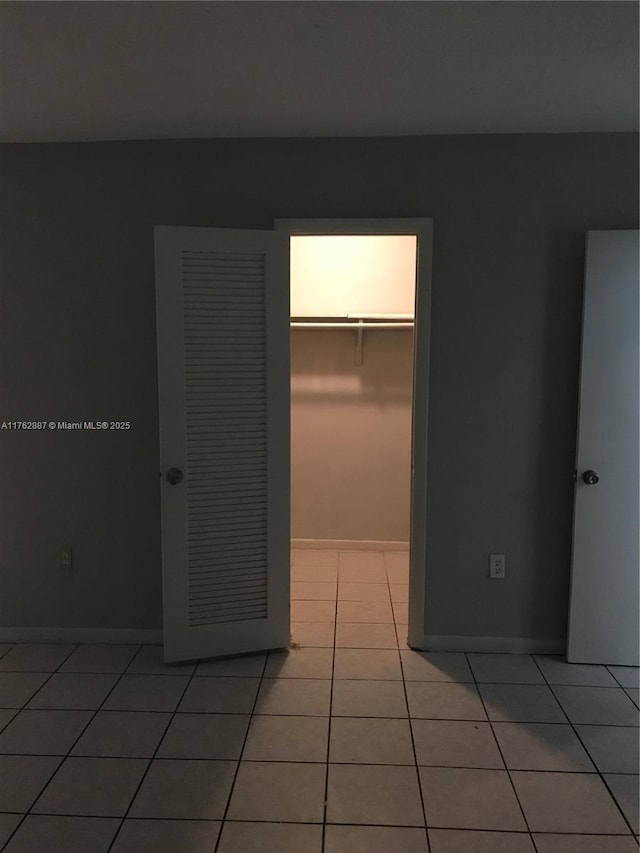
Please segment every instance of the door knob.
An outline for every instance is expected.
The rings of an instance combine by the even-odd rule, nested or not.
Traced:
[[[596,484],[599,482],[599,477],[595,471],[589,469],[584,472],[582,476],[583,482],[589,485]]]
[[[180,483],[183,479],[183,474],[181,470],[177,468],[170,468],[167,473],[167,479],[171,485],[175,485]]]

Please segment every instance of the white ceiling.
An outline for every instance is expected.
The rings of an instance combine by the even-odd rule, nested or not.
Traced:
[[[531,0],[527,2],[426,2],[422,0],[255,2],[130,2],[1,2],[0,7],[0,139],[4,141],[43,141],[207,137],[346,136],[484,133],[631,131],[638,129],[638,3]]]

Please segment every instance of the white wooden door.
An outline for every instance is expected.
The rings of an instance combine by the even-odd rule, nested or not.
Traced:
[[[161,473],[164,652],[167,663],[288,646],[289,639],[289,314],[288,239],[279,232],[157,226],[155,236]]]
[[[588,234],[586,264],[573,550],[567,659],[572,662],[637,665],[639,661],[639,325],[638,231],[593,231]]]

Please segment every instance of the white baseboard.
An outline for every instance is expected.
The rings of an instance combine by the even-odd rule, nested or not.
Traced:
[[[109,644],[163,644],[163,629],[119,629],[97,628],[67,628],[45,627],[1,627],[0,632],[0,642],[82,643]]]
[[[426,651],[479,652],[521,654],[566,654],[566,640],[541,639],[522,637],[451,636],[441,635],[426,635],[419,648]]]
[[[291,539],[291,547],[294,549],[305,550],[309,549],[320,550],[348,550],[409,551],[409,543],[405,541],[352,540],[305,539]]]
[[[87,628],[21,627],[0,627],[0,642],[85,643],[110,644],[163,644],[163,629],[121,629]],[[515,638],[466,636],[426,635],[418,648],[426,651],[479,652],[522,654],[566,654],[566,640],[544,640],[533,638]],[[315,542],[329,540],[302,540]],[[403,550],[395,547],[388,550]],[[356,549],[349,545],[349,549]]]

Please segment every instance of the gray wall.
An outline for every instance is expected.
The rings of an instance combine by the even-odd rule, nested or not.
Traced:
[[[234,140],[3,146],[1,203],[0,420],[123,419],[133,423],[130,433],[0,432],[0,626],[158,628],[161,624],[161,603],[153,239],[153,224],[271,227],[274,217],[434,217],[433,329],[429,438],[427,613],[429,634],[562,638],[566,632],[584,244],[586,229],[637,228],[637,135],[614,135],[502,136],[340,140]],[[489,552],[507,554],[507,578],[500,583],[485,578]],[[57,570],[56,549],[67,542],[75,548],[76,569],[67,573]]]

